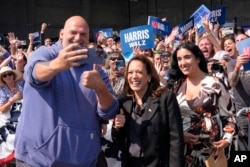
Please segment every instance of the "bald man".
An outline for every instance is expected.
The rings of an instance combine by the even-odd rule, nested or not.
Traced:
[[[109,82],[108,77],[102,69],[94,64],[81,64],[79,61],[87,58],[87,49],[75,49],[87,46],[89,39],[89,26],[85,19],[80,16],[73,16],[66,20],[64,27],[60,33],[60,40],[50,47],[43,46],[36,50],[31,56],[25,68],[25,76],[24,98],[21,117],[17,128],[15,144],[15,158],[17,159],[16,166],[21,167],[95,167],[97,157],[101,149],[100,141],[99,118],[106,119],[112,119],[118,111],[118,100],[109,92],[113,92]]]

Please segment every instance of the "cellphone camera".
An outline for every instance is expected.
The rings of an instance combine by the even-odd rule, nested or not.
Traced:
[[[211,69],[213,73],[219,73],[217,72],[222,73],[224,72],[223,66],[218,63],[214,63],[213,65],[212,63]]]

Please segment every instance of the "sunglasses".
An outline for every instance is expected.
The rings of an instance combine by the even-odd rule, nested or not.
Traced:
[[[106,54],[110,54],[115,53],[113,51],[110,51],[106,52]]]
[[[166,58],[171,57],[171,54],[163,54],[162,53],[161,58]]]
[[[7,74],[3,74],[2,77],[5,78],[8,76],[12,76],[14,74],[12,73],[5,73]]]
[[[113,57],[112,57],[109,59],[113,61],[118,60],[123,60],[121,58]]]

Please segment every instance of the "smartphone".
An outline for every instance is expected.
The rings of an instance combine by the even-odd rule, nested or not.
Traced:
[[[39,32],[34,32],[33,35],[34,39],[35,38],[40,36]]]
[[[123,60],[118,60],[114,63],[116,63],[116,70],[119,71],[121,71],[119,70],[123,67],[125,67],[125,61]]]
[[[83,59],[79,61],[81,65],[88,64],[102,64],[104,60],[103,55],[101,54],[97,54],[97,52],[96,48],[88,48],[88,53],[86,54],[89,56],[85,59]],[[78,47],[77,49],[79,49]]]
[[[18,42],[18,46],[22,46],[26,45],[26,40],[19,40]]]

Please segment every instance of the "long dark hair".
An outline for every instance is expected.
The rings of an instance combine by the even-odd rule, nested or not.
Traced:
[[[151,93],[151,97],[156,97],[160,95],[165,89],[160,86],[160,81],[159,76],[152,62],[148,57],[144,56],[133,56],[128,63],[126,67],[125,76],[125,87],[124,85],[125,94],[129,96],[133,96],[134,94],[134,92],[130,87],[127,79],[128,75],[128,69],[132,61],[139,61],[143,63],[147,72],[151,77],[151,79],[149,83],[148,84],[148,88]]]
[[[201,70],[205,73],[208,73],[207,64],[206,60],[202,52],[197,45],[196,45],[192,42],[185,42],[181,44],[175,49],[175,50],[172,55],[172,56],[169,73],[168,86],[169,89],[173,89],[177,81],[180,81],[186,78],[186,77],[181,71],[178,65],[177,56],[177,52],[181,49],[183,48],[188,50],[193,53],[196,58],[200,59],[200,61],[198,65]]]

